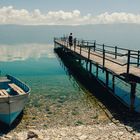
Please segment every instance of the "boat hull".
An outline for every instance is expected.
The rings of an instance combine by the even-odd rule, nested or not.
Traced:
[[[5,123],[9,125],[12,124],[12,123],[16,118],[22,111],[23,110],[26,103],[28,99],[28,95],[30,94],[26,94],[24,95],[15,96],[11,97],[5,98],[0,99],[0,120]]]

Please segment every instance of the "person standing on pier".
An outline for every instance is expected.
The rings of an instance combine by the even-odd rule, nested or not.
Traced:
[[[73,44],[73,37],[71,32],[68,39],[69,41],[69,46],[71,47]]]

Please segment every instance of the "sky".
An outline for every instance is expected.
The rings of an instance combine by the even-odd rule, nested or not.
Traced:
[[[0,3],[0,24],[14,24],[35,25],[73,25],[94,24],[105,24],[126,23],[131,23],[140,24],[140,0],[134,0],[136,1],[128,0],[1,0]]]

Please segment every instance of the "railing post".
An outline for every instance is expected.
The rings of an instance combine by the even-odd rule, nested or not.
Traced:
[[[139,67],[140,63],[140,51],[138,49],[138,54],[137,63],[137,67]]]
[[[128,50],[128,54],[127,58],[128,56],[127,61],[127,74],[129,74],[130,68],[130,50]]]
[[[104,43],[103,46],[103,68],[105,65],[105,54]]]
[[[88,43],[87,41],[88,53],[88,61],[90,58],[90,52],[91,48],[89,46],[88,48]]]
[[[94,52],[96,48],[96,41],[94,41]]]
[[[81,55],[83,43],[83,39],[80,46],[80,55]]]
[[[80,45],[80,54],[81,56],[82,46],[82,45]]]
[[[115,46],[115,59],[117,59],[117,46]]]

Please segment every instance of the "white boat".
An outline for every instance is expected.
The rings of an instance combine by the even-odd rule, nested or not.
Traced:
[[[26,103],[27,102],[30,91],[30,89],[27,85],[16,78],[10,75],[6,75],[5,77],[0,77],[0,121],[5,123],[9,125],[13,124],[12,123],[22,111],[23,110]]]

